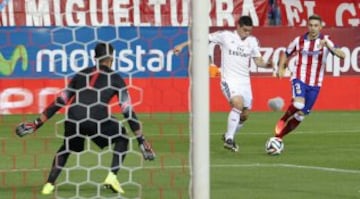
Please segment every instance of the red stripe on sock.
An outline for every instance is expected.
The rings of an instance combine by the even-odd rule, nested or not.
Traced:
[[[285,126],[277,137],[283,138],[281,137],[283,137],[295,129],[301,122],[299,121],[294,117],[292,118],[287,122]]]
[[[288,108],[287,110],[281,118],[281,120],[285,121],[286,122],[292,115],[298,111],[299,111],[297,108],[296,109],[292,103]]]

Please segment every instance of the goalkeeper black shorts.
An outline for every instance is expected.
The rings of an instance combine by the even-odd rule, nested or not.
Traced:
[[[98,147],[102,149],[116,142],[122,142],[127,145],[128,143],[128,139],[127,135],[126,130],[116,119],[110,119],[100,122],[90,121],[88,120],[75,122],[71,121],[65,121],[64,126],[65,130],[64,135],[64,142],[66,149],[75,152],[80,152],[84,150],[84,142],[86,137],[89,137]]]

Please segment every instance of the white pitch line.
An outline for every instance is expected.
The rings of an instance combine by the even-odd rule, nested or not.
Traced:
[[[239,164],[221,165],[222,164],[217,165],[213,165],[210,167],[220,167],[218,168],[226,167],[228,168],[233,167],[237,168],[238,167],[283,167],[287,168],[304,169],[315,170],[332,172],[343,173],[360,174],[360,170],[356,170],[337,168],[324,167],[316,166],[301,165],[291,164],[281,164],[283,163],[276,164],[256,163],[252,164]]]
[[[283,167],[287,168],[304,169],[315,170],[332,172],[345,173],[360,174],[360,170],[343,169],[339,168],[331,168],[327,167],[311,166],[304,165],[288,164],[274,164],[258,163],[254,163],[252,164],[214,164],[209,167],[214,168],[232,168],[251,167]],[[172,166],[164,166],[164,168],[170,169],[175,168],[173,169],[180,168],[189,168],[189,166],[183,166],[176,165]],[[160,167],[144,167],[144,169],[157,169]]]
[[[307,169],[314,170],[327,171],[332,172],[345,173],[360,174],[360,170],[352,170],[348,169],[334,168],[323,167],[313,166],[300,165],[284,164],[278,164],[283,167],[294,168]]]
[[[270,167],[280,167],[296,169],[301,169],[314,170],[328,172],[340,173],[353,174],[360,174],[360,170],[345,169],[339,168],[324,167],[316,166],[302,165],[290,164],[286,164],[278,163],[280,164],[256,163],[253,163],[249,164],[214,164],[210,165],[210,168],[238,168],[257,167],[261,167],[265,168]],[[190,168],[190,166],[188,165],[170,165],[166,166],[149,166],[141,167],[144,169],[177,169]],[[37,169],[2,169],[1,168],[0,173],[5,172],[7,173],[12,172],[30,172],[43,171],[47,171],[50,169],[48,168],[39,168]]]
[[[294,134],[339,134],[340,130],[320,130],[318,131],[294,131]],[[261,131],[263,132],[255,131],[257,132],[253,131],[255,132],[241,132],[238,134],[249,135],[272,135],[273,133],[272,131],[266,132]],[[341,130],[341,134],[346,133],[360,133],[360,130],[358,129],[351,129],[349,130]],[[214,136],[223,135],[223,133],[212,133],[209,135]],[[245,129],[244,131],[246,131]]]

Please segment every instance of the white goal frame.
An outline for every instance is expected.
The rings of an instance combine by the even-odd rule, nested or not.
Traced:
[[[190,56],[190,68],[189,73],[191,94],[190,111],[190,129],[191,133],[190,140],[190,148],[191,175],[190,192],[191,198],[196,199],[210,199],[210,162],[209,127],[209,77],[208,68],[209,64],[208,51],[208,39],[209,27],[208,14],[210,3],[209,1],[192,0],[191,3],[191,22],[189,27],[191,35],[190,39],[191,41]]]

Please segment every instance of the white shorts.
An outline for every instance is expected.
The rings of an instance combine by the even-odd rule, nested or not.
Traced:
[[[226,81],[222,80],[221,83],[221,88],[224,95],[227,99],[228,101],[235,96],[240,96],[243,98],[244,104],[244,108],[251,109],[252,105],[252,99],[253,99],[252,95],[251,84],[245,83],[245,84],[238,81],[237,82],[233,81]]]

